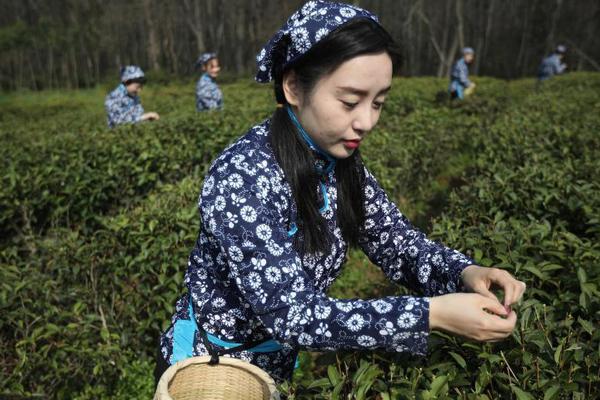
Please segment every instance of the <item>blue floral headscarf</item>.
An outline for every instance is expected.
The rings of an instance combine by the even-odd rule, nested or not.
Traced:
[[[196,65],[197,67],[202,66],[212,59],[215,58],[217,58],[217,54],[213,52],[206,52],[202,54],[201,54],[198,59],[197,58]]]
[[[289,44],[286,50],[286,59],[284,67],[295,61],[309,50],[315,44],[341,25],[351,20],[362,18],[367,18],[379,23],[377,16],[363,9],[349,4],[316,0],[305,3],[299,10],[294,13],[269,41],[256,57],[258,70],[255,78],[256,82],[265,83],[270,82],[273,78],[273,51],[287,42]]]
[[[124,67],[121,69],[121,82],[125,82],[129,80],[140,78],[145,78],[144,72],[143,71],[139,66],[133,65],[129,65]]]

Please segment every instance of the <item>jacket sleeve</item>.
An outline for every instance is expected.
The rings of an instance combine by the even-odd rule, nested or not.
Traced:
[[[562,74],[566,68],[566,65],[562,63],[561,62],[560,58],[558,56],[554,56],[552,60],[552,66],[553,74],[555,75]]]
[[[414,228],[408,220],[391,201],[372,175],[365,169],[366,178],[365,195],[366,220],[362,232],[360,246],[374,264],[380,266],[390,280],[403,285],[428,296],[433,296],[456,292],[461,286],[461,280],[460,275],[464,268],[475,263],[472,259],[459,252],[427,239],[423,233]]]
[[[242,176],[243,172],[216,174],[213,187],[210,191],[203,191],[200,204],[200,210],[204,225],[225,256],[231,275],[244,298],[275,340],[301,348],[320,350],[381,348],[391,351],[426,354],[429,327],[429,299],[401,296],[369,300],[355,299],[334,299],[316,289],[303,267],[300,254],[296,252],[288,233],[285,211],[289,205],[279,185],[260,172],[253,177]]]

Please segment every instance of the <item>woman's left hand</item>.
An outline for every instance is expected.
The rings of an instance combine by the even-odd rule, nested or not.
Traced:
[[[525,283],[514,278],[511,274],[506,271],[496,268],[481,267],[476,265],[470,265],[463,270],[461,276],[464,284],[467,289],[493,299],[498,300],[496,296],[489,290],[493,287],[500,287],[504,292],[503,304],[507,308],[512,304],[520,300],[524,292],[526,287]]]

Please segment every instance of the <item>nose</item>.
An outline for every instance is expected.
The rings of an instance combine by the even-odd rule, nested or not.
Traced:
[[[370,106],[370,104],[366,104],[364,107],[357,108],[355,116],[352,125],[353,129],[361,136],[369,132],[376,124],[378,120],[379,116],[379,111]]]

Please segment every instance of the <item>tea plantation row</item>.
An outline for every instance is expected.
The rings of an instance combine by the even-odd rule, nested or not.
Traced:
[[[435,100],[444,81],[424,78],[396,80],[381,121],[366,143],[363,155],[367,163],[400,206],[421,227],[432,230],[432,236],[475,256],[482,264],[504,267],[529,284],[526,299],[519,309],[519,327],[512,338],[497,345],[482,345],[434,333],[428,361],[386,353],[302,355],[302,367],[293,383],[281,389],[291,398],[533,398],[592,398],[598,395],[599,307],[598,188],[600,108],[600,75],[580,74],[551,82],[542,91],[534,92],[532,81],[506,82],[481,78],[477,97],[456,106]],[[106,131],[100,113],[89,105],[102,105],[96,91],[88,94],[87,106],[62,111],[53,104],[69,101],[55,95],[21,115],[16,106],[0,105],[8,111],[2,119],[2,186],[0,190],[0,225],[3,236],[0,263],[0,358],[0,394],[65,398],[149,398],[152,393],[152,364],[159,332],[168,324],[199,224],[195,206],[203,173],[219,150],[272,111],[270,91],[241,83],[224,86],[227,104],[224,113],[194,114],[192,93],[178,85],[144,93],[145,108],[161,111],[161,122]],[[352,252],[345,273],[331,290],[331,295],[363,297],[405,292],[391,285],[359,254]],[[30,117],[43,114],[46,125]],[[63,123],[69,114],[71,125]]]

